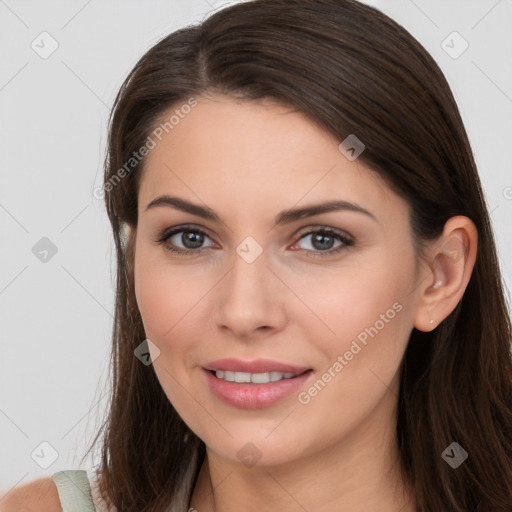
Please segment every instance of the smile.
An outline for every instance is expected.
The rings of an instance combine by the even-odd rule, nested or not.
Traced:
[[[205,377],[207,386],[212,394],[226,404],[241,409],[260,409],[271,406],[294,394],[309,381],[314,372],[310,369],[299,374],[279,372],[250,373],[246,372],[235,372],[223,370],[210,370],[202,368],[202,372]]]
[[[217,378],[222,379],[229,382],[262,384],[279,381],[283,379],[289,379],[297,376],[298,374],[293,373],[273,372],[257,373],[239,372],[225,371],[219,370],[214,372]]]

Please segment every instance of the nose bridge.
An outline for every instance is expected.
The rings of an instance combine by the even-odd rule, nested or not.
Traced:
[[[231,269],[223,281],[221,295],[218,299],[217,306],[217,320],[218,324],[229,328],[238,334],[247,333],[262,326],[271,327],[276,327],[283,318],[281,309],[278,303],[279,297],[274,276],[267,266],[269,262],[266,251],[262,247],[256,252],[257,247],[252,240],[240,243],[233,255]]]
[[[229,295],[239,300],[244,298],[244,295],[249,295],[254,299],[259,296],[264,296],[268,291],[267,286],[269,285],[268,278],[269,271],[267,267],[268,263],[268,252],[264,250],[260,244],[256,245],[254,241],[243,241],[236,249],[232,259],[232,267],[228,276],[229,290]]]

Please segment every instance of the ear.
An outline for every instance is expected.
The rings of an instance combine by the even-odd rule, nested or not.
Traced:
[[[125,258],[124,259],[124,271],[128,284],[128,297],[129,303],[135,305],[132,307],[137,307],[136,304],[137,304],[135,292],[135,249],[136,227],[124,222],[121,228],[121,237],[124,249]]]
[[[132,224],[124,223],[121,226],[120,231],[121,239],[126,262],[125,271],[130,276],[132,275],[134,268],[135,243],[136,237],[136,227],[131,225]]]
[[[475,224],[466,216],[456,216],[449,219],[445,224],[442,234],[427,251],[428,255],[427,270],[422,276],[422,280],[418,289],[419,294],[414,317],[414,327],[425,332],[431,331],[439,325],[455,308],[461,299],[471,276],[476,259],[478,240],[478,234]]]
[[[123,222],[121,226],[121,235],[123,239],[127,241],[128,240],[133,236],[135,232],[135,227],[130,224]]]

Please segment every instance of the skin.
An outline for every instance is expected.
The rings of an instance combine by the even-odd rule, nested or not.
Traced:
[[[283,511],[414,511],[414,498],[398,473],[398,453],[394,429],[400,365],[412,328],[431,331],[457,306],[467,286],[476,256],[477,232],[468,217],[454,217],[447,222],[442,236],[427,248],[425,261],[417,258],[409,227],[409,205],[391,191],[375,173],[358,160],[350,161],[337,149],[340,141],[303,114],[267,99],[263,101],[237,101],[226,96],[198,97],[198,104],[148,154],[140,184],[138,226],[128,234],[135,239],[135,290],[147,337],[161,350],[153,365],[164,392],[185,422],[206,443],[207,455],[189,505],[200,512],[252,510]],[[252,360],[262,356],[315,370],[301,390],[308,390],[367,327],[373,326],[396,302],[402,306],[323,389],[306,404],[298,402],[296,393],[272,406],[254,411],[223,404],[207,387],[200,367],[218,358],[229,357]],[[358,212],[338,211],[301,219],[288,225],[274,226],[274,218],[280,211],[337,199],[351,201],[370,211],[377,220]],[[201,254],[181,255],[164,250],[165,244],[185,248],[181,232],[162,243],[155,242],[165,229],[186,224],[205,231]],[[154,198],[166,193],[215,210],[223,222],[208,220],[165,205],[145,210]],[[310,231],[327,228],[349,235],[355,242],[338,253],[331,252],[344,243],[335,238],[328,249],[318,248]],[[264,250],[254,262],[248,264],[235,250],[250,235]],[[252,466],[244,464],[236,454],[249,442],[256,446],[261,458]]]

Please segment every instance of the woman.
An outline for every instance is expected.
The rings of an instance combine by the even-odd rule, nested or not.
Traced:
[[[352,0],[257,0],[218,11],[199,25],[179,30],[160,41],[141,58],[120,89],[112,111],[103,190],[117,251],[118,265],[110,411],[102,433],[102,460],[93,489],[113,511],[187,511],[279,510],[422,511],[506,511],[512,506],[511,331],[488,213],[468,139],[451,90],[434,60],[408,32],[379,11]],[[53,476],[62,499],[80,484],[85,510],[91,505],[84,473],[62,472]]]

